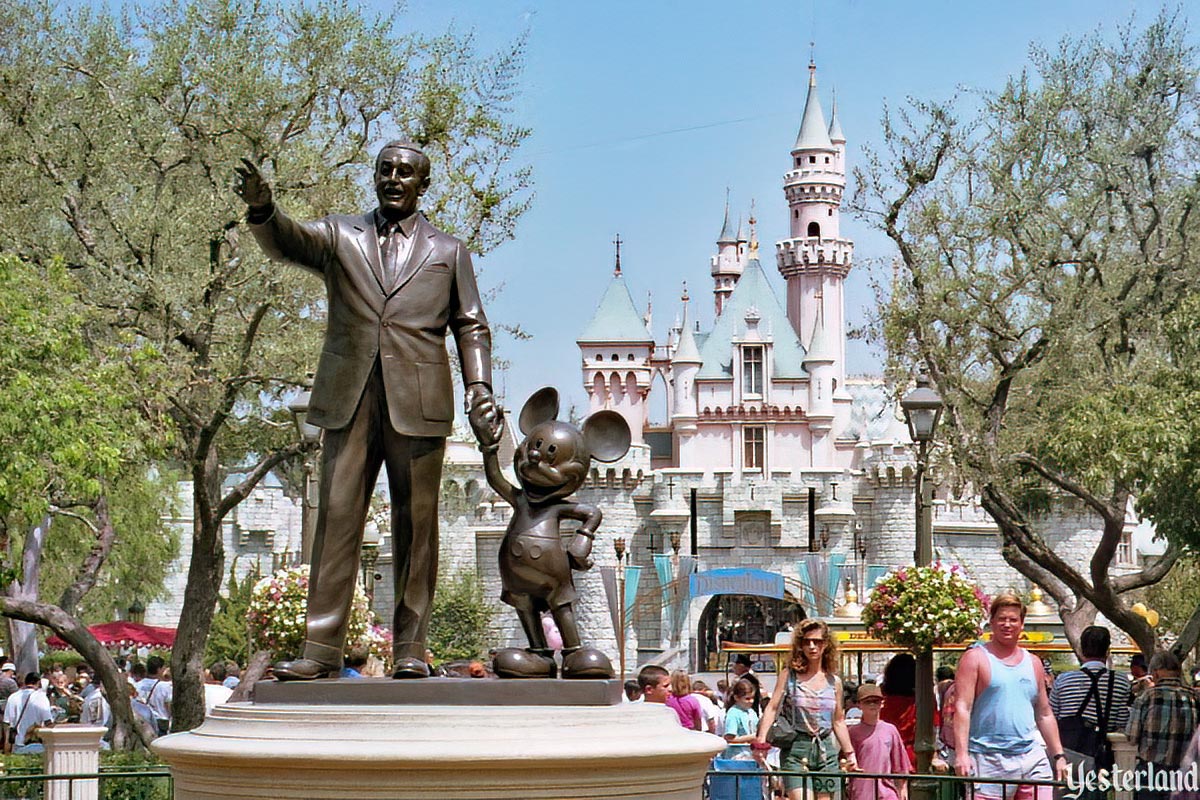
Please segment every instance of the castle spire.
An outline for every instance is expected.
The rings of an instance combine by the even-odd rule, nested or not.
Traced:
[[[845,144],[846,140],[839,120],[837,103],[836,90],[834,90],[832,96],[831,119],[828,133],[830,139],[833,144]]]
[[[620,249],[622,242],[619,233],[617,233],[614,240],[616,251],[615,259],[614,276],[619,278],[622,274]]]
[[[809,83],[807,96],[800,129],[793,150],[832,150],[833,147],[820,103],[817,88],[815,62],[810,61],[809,68]]]
[[[730,191],[727,186],[724,215],[722,228],[717,241],[717,245],[730,244],[736,244],[737,239],[731,228],[729,210],[729,195]]]

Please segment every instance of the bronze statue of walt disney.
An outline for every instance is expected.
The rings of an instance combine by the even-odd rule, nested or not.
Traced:
[[[305,648],[301,658],[276,664],[275,675],[281,680],[308,680],[339,675],[365,520],[380,466],[386,463],[392,504],[392,536],[397,603],[393,623],[395,678],[428,677],[424,656],[438,561],[438,500],[444,451],[454,416],[452,384],[445,338],[449,332],[457,344],[471,428],[496,435],[500,423],[491,388],[491,338],[468,251],[462,242],[432,226],[417,209],[419,199],[430,184],[430,162],[419,146],[398,140],[384,145],[375,161],[374,184],[379,207],[364,214],[330,216],[310,222],[295,221],[274,203],[270,186],[254,163],[243,159],[234,191],[247,203],[249,228],[267,256],[320,274],[327,291],[327,328],[311,395],[308,421],[324,429],[318,508],[312,551]]]

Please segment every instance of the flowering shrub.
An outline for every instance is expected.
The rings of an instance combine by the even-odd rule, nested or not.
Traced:
[[[258,581],[253,588],[247,614],[250,637],[256,649],[270,650],[276,658],[295,658],[302,655],[306,631],[305,621],[309,578],[309,566],[301,566],[280,570]],[[359,645],[373,646],[373,642],[368,636],[371,618],[368,600],[361,586],[356,586],[348,621],[347,649]]]
[[[972,641],[979,636],[988,598],[962,571],[958,565],[950,566],[937,562],[927,567],[906,567],[895,570],[882,577],[872,590],[862,617],[870,633],[880,639],[915,652],[924,652],[934,646]]]

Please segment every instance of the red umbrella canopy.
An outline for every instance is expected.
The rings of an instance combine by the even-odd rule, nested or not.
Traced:
[[[168,649],[173,646],[177,630],[173,628],[151,626],[127,621],[115,621],[89,626],[88,629],[103,647],[128,646],[144,646]],[[56,635],[47,638],[47,645],[54,649],[70,649],[68,643]]]

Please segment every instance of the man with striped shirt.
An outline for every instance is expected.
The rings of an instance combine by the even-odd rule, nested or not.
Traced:
[[[1106,721],[1105,732],[1123,732],[1129,719],[1128,699],[1130,690],[1130,682],[1127,676],[1109,669],[1107,663],[1112,636],[1106,627],[1092,625],[1084,629],[1080,637],[1080,651],[1083,662],[1080,669],[1065,672],[1057,677],[1049,695],[1050,706],[1062,732],[1065,720],[1080,718],[1086,726],[1098,727],[1102,716]],[[1089,757],[1095,753],[1082,753]]]

